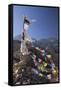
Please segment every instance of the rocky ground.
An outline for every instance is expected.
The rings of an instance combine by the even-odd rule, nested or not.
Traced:
[[[13,84],[15,85],[34,84],[45,83],[58,82],[58,66],[56,66],[54,62],[51,61],[53,61],[52,58],[48,58],[47,56],[48,56],[48,52],[46,55],[44,51],[44,57],[43,55],[39,49],[40,48],[31,47],[33,48],[29,49],[29,52],[31,52],[27,55],[22,55],[20,51],[21,50],[16,50],[13,55]],[[50,53],[49,55],[52,56]]]

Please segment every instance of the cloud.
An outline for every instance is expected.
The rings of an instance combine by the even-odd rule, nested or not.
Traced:
[[[30,20],[33,22],[34,22],[38,21],[35,19]]]

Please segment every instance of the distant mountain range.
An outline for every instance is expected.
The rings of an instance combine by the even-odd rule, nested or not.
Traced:
[[[50,37],[51,38],[42,39],[38,40],[34,38],[32,38],[32,41],[37,41],[46,42],[47,40],[51,42],[54,42],[55,40],[58,41],[58,39]],[[20,42],[21,38],[21,35],[16,35],[18,36],[14,37],[14,40],[19,40]]]
[[[36,47],[44,48],[44,49],[48,48],[52,50],[54,50],[52,49],[56,50],[57,53],[58,51],[58,39],[54,38],[50,38],[37,40],[34,38],[32,38],[32,44]],[[15,42],[19,42],[21,39],[21,35],[19,35],[15,37],[14,40]]]
[[[21,38],[21,35],[16,35],[18,36],[14,37],[14,40],[19,40],[20,42]]]

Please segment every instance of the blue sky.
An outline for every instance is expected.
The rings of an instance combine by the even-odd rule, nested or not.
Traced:
[[[21,33],[23,29],[23,16],[28,16],[30,20],[34,19],[37,21],[33,22],[32,23],[28,31],[30,36],[34,38],[39,39],[51,38],[52,37],[57,38],[58,36],[58,8],[54,8],[42,7],[33,7],[29,6],[31,7],[27,6],[15,6],[14,4],[13,13],[13,37],[15,37],[20,34],[21,34]]]

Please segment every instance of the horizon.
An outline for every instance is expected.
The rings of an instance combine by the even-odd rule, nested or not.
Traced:
[[[38,40],[40,40],[47,39],[45,40],[50,39],[54,39],[58,40],[58,38],[54,37],[43,38],[39,38],[39,39],[31,37],[32,41],[33,39]],[[12,39],[14,40],[18,40],[21,36],[21,34],[20,34],[16,36]]]

